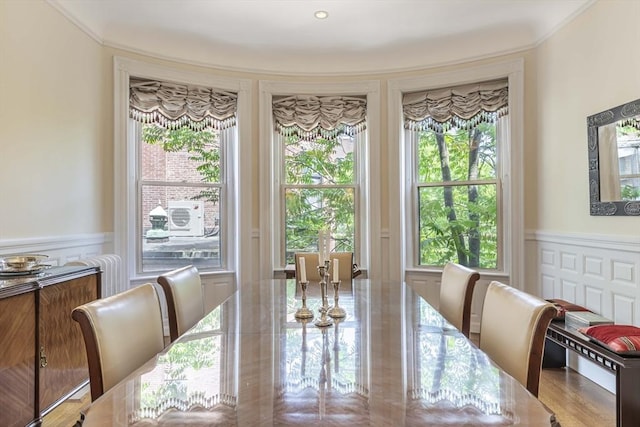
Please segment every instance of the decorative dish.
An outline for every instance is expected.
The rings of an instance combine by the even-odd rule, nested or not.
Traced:
[[[9,255],[0,257],[0,273],[6,274],[7,273],[12,273],[33,274],[43,269],[45,266],[41,264],[42,261],[48,258],[48,255],[36,254],[19,254],[17,255]]]

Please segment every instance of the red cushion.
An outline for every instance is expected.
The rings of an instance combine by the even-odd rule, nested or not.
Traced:
[[[640,355],[640,328],[630,325],[617,325],[598,325],[579,329],[579,331],[590,337],[615,352],[628,355]]]

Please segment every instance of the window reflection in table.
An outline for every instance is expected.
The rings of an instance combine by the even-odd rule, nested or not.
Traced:
[[[407,303],[414,308],[407,311],[409,317],[408,328],[408,347],[408,398],[410,402],[407,406],[408,418],[414,417],[418,414],[409,415],[412,411],[418,412],[438,403],[443,402],[457,408],[476,409],[485,416],[493,416],[507,424],[513,423],[513,408],[504,406],[505,396],[501,393],[500,370],[491,363],[490,359],[451,325],[431,306],[422,299],[410,297]]]
[[[278,398],[274,403],[275,423],[291,422],[290,416],[295,413],[307,413],[309,417],[330,418],[345,420],[349,405],[357,404],[361,409],[366,408],[369,389],[369,362],[368,333],[366,320],[369,314],[366,305],[361,302],[368,300],[357,293],[367,293],[367,288],[357,288],[350,292],[340,293],[340,306],[346,310],[347,316],[343,319],[334,319],[334,325],[324,328],[314,327],[313,320],[303,321],[295,318],[294,314],[300,303],[300,297],[296,294],[295,281],[288,281],[286,287],[286,316],[281,316],[282,328],[282,336],[280,344],[282,358],[279,368],[279,376],[275,394]],[[308,299],[308,307],[317,314],[321,299],[312,297]]]
[[[229,303],[218,307],[173,344],[167,351],[159,355],[156,368],[140,376],[138,408],[130,412],[129,419],[130,425],[145,419],[158,419],[172,411],[180,411],[184,412],[215,409],[221,420],[225,419],[228,425],[235,425],[237,392],[236,387],[235,363],[230,358],[236,351],[236,335],[229,333],[229,322],[234,320],[235,305]]]

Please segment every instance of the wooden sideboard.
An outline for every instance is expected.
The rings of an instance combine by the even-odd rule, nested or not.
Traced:
[[[101,277],[99,268],[80,266],[52,267],[37,277],[19,277],[8,279],[0,278],[0,401],[2,405],[0,426],[20,426],[40,424],[42,417],[71,395],[87,384],[89,378],[83,338],[79,326],[71,319],[71,311],[77,306],[100,297]]]

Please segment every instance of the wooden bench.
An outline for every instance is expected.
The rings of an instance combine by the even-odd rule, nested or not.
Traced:
[[[543,363],[542,368],[558,368],[566,366],[566,349],[570,350],[612,372],[616,375],[616,426],[621,427],[637,427],[640,419],[640,357],[630,357],[621,355],[593,342],[586,336],[574,329],[565,327],[564,321],[554,320],[547,329]]]

